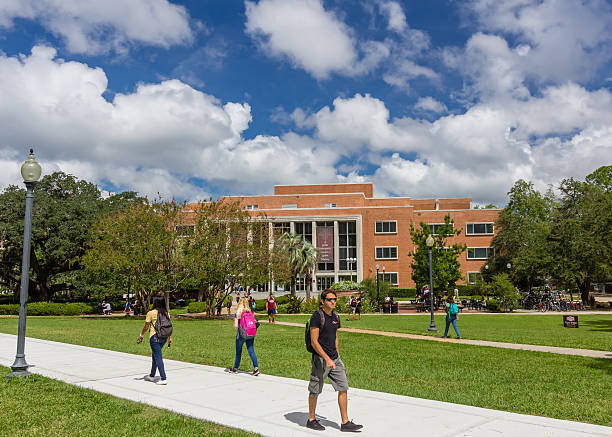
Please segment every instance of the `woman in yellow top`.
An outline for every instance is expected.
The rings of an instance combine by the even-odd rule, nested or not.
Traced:
[[[137,341],[141,342],[146,331],[149,329],[150,339],[149,343],[152,351],[152,366],[150,374],[145,376],[143,380],[147,381],[154,382],[157,369],[159,369],[161,380],[157,381],[156,384],[161,385],[167,385],[166,376],[162,355],[162,349],[167,340],[169,348],[173,340],[171,336],[166,339],[162,339],[158,340],[155,329],[155,325],[159,312],[167,316],[167,312],[165,304],[164,298],[160,297],[156,297],[153,301],[153,309],[147,313],[145,324]]]

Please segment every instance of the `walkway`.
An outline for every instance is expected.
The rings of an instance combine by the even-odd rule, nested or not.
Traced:
[[[150,358],[147,357],[69,344],[26,338],[26,357],[32,372],[123,398],[148,404],[186,415],[269,436],[339,436],[339,415],[336,398],[330,385],[326,385],[319,399],[318,411],[321,423],[328,428],[324,433],[309,430],[304,426],[307,419],[307,381],[264,375],[254,377],[247,373],[233,375],[220,368],[169,360],[165,360],[169,384],[161,387],[142,379],[150,367]],[[534,437],[612,437],[612,428],[575,422],[498,411],[352,388],[349,392],[349,416],[365,426],[362,436],[380,436],[405,435],[443,437],[527,436]],[[9,366],[13,363],[16,346],[16,335],[0,334],[0,365]]]
[[[537,345],[521,344],[502,342],[463,339],[459,340],[450,338],[445,339],[440,337],[403,333],[353,328],[340,328],[339,331],[359,333],[392,337],[415,339],[442,342],[449,342],[481,346],[485,346],[509,349],[523,350],[582,356],[594,358],[603,358],[612,359],[612,351],[604,351],[561,347]],[[275,321],[279,325],[300,327],[304,328],[305,324],[301,323]]]

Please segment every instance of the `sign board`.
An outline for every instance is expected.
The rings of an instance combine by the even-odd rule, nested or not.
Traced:
[[[317,247],[319,250],[318,258],[318,262],[327,263],[334,263],[334,237],[333,233],[334,229],[333,227],[317,226],[316,233],[316,239]]]
[[[123,294],[123,298],[126,299],[126,298],[130,298],[130,299],[134,297],[134,294]]]
[[[564,327],[571,328],[577,328],[579,327],[578,320],[578,316],[570,315],[564,315],[563,318]]]

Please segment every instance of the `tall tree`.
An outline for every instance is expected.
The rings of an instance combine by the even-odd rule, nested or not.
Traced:
[[[87,269],[102,276],[110,276],[122,277],[131,284],[132,288],[146,304],[146,309],[150,305],[151,297],[156,294],[164,294],[167,302],[169,293],[175,290],[187,277],[184,260],[182,243],[174,230],[174,224],[180,222],[179,216],[183,206],[175,202],[166,202],[160,201],[151,203],[144,201],[107,215],[98,220],[92,227],[90,245],[82,261]]]
[[[32,233],[31,269],[29,291],[33,300],[49,300],[56,291],[69,289],[70,285],[66,280],[72,276],[67,273],[78,272],[81,268],[81,258],[85,251],[89,230],[96,218],[105,212],[134,199],[136,194],[128,193],[103,200],[97,186],[61,172],[56,172],[43,178],[35,188]],[[23,237],[25,198],[25,190],[14,186],[8,186],[0,196],[0,239],[4,248],[0,253],[0,277],[4,283],[15,289],[20,280],[20,271]]]
[[[569,287],[577,287],[580,291],[582,300],[587,303],[588,295],[594,281],[606,281],[612,279],[612,166],[605,166],[588,175],[585,182],[572,179],[562,180],[559,189],[561,194],[558,204],[552,213],[551,249],[555,255],[554,274],[559,282]]]
[[[440,290],[445,288],[462,278],[458,256],[466,250],[465,244],[455,243],[449,246],[446,241],[448,237],[460,235],[461,230],[454,229],[454,223],[449,214],[444,217],[444,224],[439,227],[436,233],[432,233],[430,226],[422,221],[419,227],[412,226],[410,231],[413,245],[417,248],[415,254],[408,254],[412,259],[411,267],[412,271],[412,278],[418,287],[429,283],[429,249],[426,244],[427,237],[431,234],[434,239],[434,245],[432,248],[432,273],[434,285],[434,290]]]
[[[236,284],[249,284],[267,281],[267,264],[269,260],[269,241],[266,236],[267,224],[260,218],[250,216],[238,203],[225,200],[210,201],[199,204],[194,210],[193,217],[195,224],[194,237],[185,240],[185,249],[188,269],[191,277],[197,284],[199,291],[198,299],[206,302],[207,316],[212,317],[216,301],[225,299],[231,292]]]
[[[306,285],[307,299],[310,299],[310,277],[317,261],[318,251],[311,242],[303,238],[303,236],[298,234],[284,233],[279,237],[275,243],[279,245],[280,249],[287,254],[287,258],[292,271],[291,284],[291,295],[295,297],[296,289],[296,278],[306,276]]]
[[[489,268],[487,273],[491,275],[506,270],[506,263],[511,262],[510,278],[516,283],[529,290],[537,283],[546,279],[550,274],[552,262],[552,255],[547,241],[551,233],[549,217],[554,201],[552,194],[542,195],[534,188],[532,183],[519,179],[509,191],[509,201],[506,207],[502,210],[496,223],[499,231],[492,241],[495,250],[495,254],[488,264]]]

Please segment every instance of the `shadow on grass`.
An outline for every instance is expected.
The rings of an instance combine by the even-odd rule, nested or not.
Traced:
[[[600,319],[596,320],[589,320],[581,321],[579,324],[587,328],[591,331],[608,332],[612,332],[612,319]]]
[[[606,355],[608,356],[609,354],[610,358],[602,359],[598,359],[593,362],[587,366],[593,369],[605,371],[608,375],[612,375],[612,352]]]

